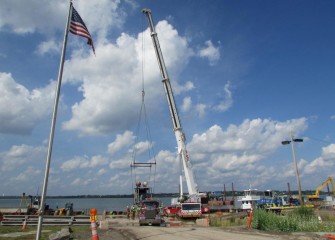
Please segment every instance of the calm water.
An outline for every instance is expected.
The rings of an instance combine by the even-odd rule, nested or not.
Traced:
[[[118,211],[122,211],[126,209],[126,207],[132,205],[133,201],[133,198],[65,198],[47,198],[46,203],[51,209],[64,208],[65,204],[69,202],[73,203],[74,210],[82,210],[86,211],[92,208],[96,208],[98,211],[98,213],[102,213],[105,209],[107,211],[111,211],[115,210]],[[19,208],[21,203],[21,198],[15,199],[0,199],[0,208],[8,208],[6,207],[15,208]],[[171,205],[171,197],[164,197],[160,199],[164,206]],[[22,202],[21,208],[25,206],[25,202]]]

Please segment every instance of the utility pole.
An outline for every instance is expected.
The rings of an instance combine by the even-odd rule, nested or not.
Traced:
[[[290,135],[291,140],[282,141],[282,144],[285,145],[292,143],[292,149],[294,164],[296,175],[298,187],[299,195],[299,200],[301,205],[305,205],[304,204],[302,197],[302,193],[300,180],[298,168],[296,159],[296,155],[295,151],[294,142],[303,142],[303,139],[295,139],[293,135],[293,132],[291,132]]]

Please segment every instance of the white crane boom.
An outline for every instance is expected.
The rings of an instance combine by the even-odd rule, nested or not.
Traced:
[[[178,150],[178,154],[182,161],[183,167],[189,195],[199,195],[198,188],[194,178],[191,162],[187,153],[186,146],[186,141],[185,136],[182,129],[178,114],[176,105],[174,99],[174,97],[167,71],[162,54],[157,36],[151,15],[151,9],[143,9],[142,12],[146,15],[148,19],[153,43],[160,70],[162,76],[162,80],[164,87],[173,124],[175,136],[177,141]]]

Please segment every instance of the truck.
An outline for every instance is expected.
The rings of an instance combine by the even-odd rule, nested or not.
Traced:
[[[137,214],[140,226],[149,225],[155,225],[160,226],[164,222],[162,217],[161,208],[161,204],[160,200],[153,198],[150,187],[149,187],[147,182],[143,182],[137,181],[134,193],[134,200],[133,205],[129,211],[129,215],[132,215],[133,220]]]
[[[182,188],[182,176],[180,176],[180,183],[181,187],[180,196],[178,200],[174,206],[177,208],[179,217],[201,217],[201,198],[199,193],[198,186],[195,180],[193,172],[190,158],[186,148],[186,138],[182,128],[174,98],[173,92],[166,67],[164,62],[163,55],[161,51],[160,46],[153,22],[150,9],[143,9],[142,12],[146,15],[148,20],[151,33],[151,36],[159,67],[162,77],[162,81],[167,99],[169,109],[173,124],[173,129],[177,143],[177,149],[178,157],[183,167],[183,171],[187,185],[188,193],[187,195],[183,195]]]
[[[161,205],[159,201],[154,199],[149,199],[147,200],[142,200],[141,203],[140,209],[138,214],[139,220],[139,224],[140,226],[147,225],[155,225],[160,226],[162,222],[161,211],[160,207]]]
[[[193,202],[188,202],[186,203],[182,203],[180,204],[180,208],[178,209],[177,216],[181,218],[200,218],[202,214],[201,203]]]

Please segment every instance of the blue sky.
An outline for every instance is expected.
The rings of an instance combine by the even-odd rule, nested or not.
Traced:
[[[243,190],[248,188],[285,190],[289,181],[292,191],[297,189],[291,146],[281,146],[281,141],[289,139],[291,130],[296,138],[303,138],[304,142],[295,144],[302,189],[314,189],[330,176],[335,176],[335,111],[331,106],[334,101],[335,53],[335,2],[306,0],[284,1],[247,0],[229,1],[215,0],[177,1],[129,0],[123,1],[105,0],[95,1],[73,0],[74,6],[85,22],[94,40],[96,57],[84,38],[69,34],[48,185],[47,195],[103,194],[130,194],[135,180],[150,181],[156,192],[177,192],[180,167],[176,152],[176,141],[146,18],[140,11],[144,8],[150,8],[173,89],[197,183],[201,191],[222,190],[224,183],[229,191],[233,182],[236,190]],[[34,194],[41,191],[45,167],[53,104],[62,43],[69,1],[23,0],[3,0],[0,9],[0,151],[0,193],[6,195]],[[151,139],[137,130],[141,101],[142,84],[146,92],[145,101],[148,125],[140,122],[141,129],[149,126]],[[138,162],[152,161],[153,154],[157,163],[156,168],[129,170],[133,154]]]

